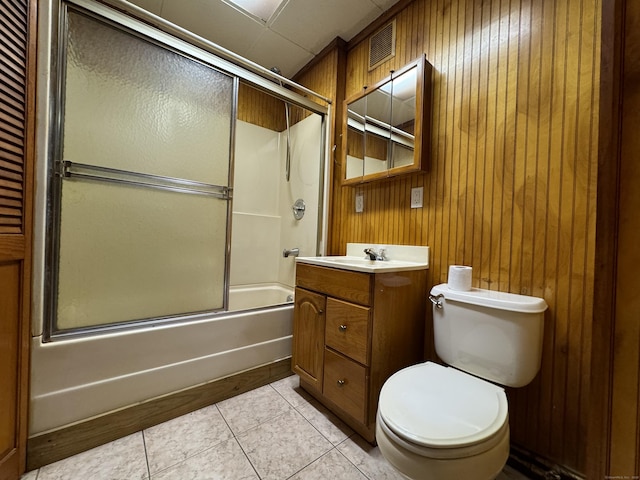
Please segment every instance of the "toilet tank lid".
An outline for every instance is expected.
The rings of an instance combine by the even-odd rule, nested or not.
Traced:
[[[544,299],[537,297],[488,290],[484,289],[474,288],[468,291],[450,290],[447,283],[434,286],[431,290],[431,295],[435,296],[439,295],[443,295],[446,300],[452,300],[470,304],[505,310],[518,312],[531,313],[539,313],[543,312],[547,309],[547,305]]]

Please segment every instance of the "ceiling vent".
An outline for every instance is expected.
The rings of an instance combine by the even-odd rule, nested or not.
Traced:
[[[384,62],[395,56],[396,34],[396,22],[395,19],[383,27],[370,37],[369,42],[369,72]]]

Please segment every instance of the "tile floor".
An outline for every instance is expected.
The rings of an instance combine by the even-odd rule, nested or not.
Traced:
[[[370,445],[299,387],[298,377],[294,375],[284,379],[77,455],[26,473],[21,480],[129,480],[138,479],[161,480],[249,479],[294,480],[381,480],[402,478],[382,457],[378,449]],[[507,467],[498,480],[520,480],[528,478]]]

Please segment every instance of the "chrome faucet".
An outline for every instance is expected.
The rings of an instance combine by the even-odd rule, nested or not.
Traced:
[[[283,252],[283,257],[287,258],[287,257],[291,256],[294,257],[298,257],[299,255],[299,248],[295,247],[297,248],[288,249],[284,249]]]
[[[375,260],[382,261],[387,260],[386,255],[386,251],[384,248],[380,248],[379,252],[376,252],[372,247],[364,249],[364,253],[368,256],[370,260],[374,261]]]

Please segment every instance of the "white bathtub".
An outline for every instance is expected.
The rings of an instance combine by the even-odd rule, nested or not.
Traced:
[[[259,284],[235,286],[231,286],[229,290],[229,311],[249,310],[269,306],[287,304],[293,302],[293,288],[277,283],[264,283]]]
[[[39,335],[32,338],[32,366],[30,420],[29,424],[30,436],[58,429],[80,421],[138,403],[274,362],[290,356],[293,315],[293,304],[234,312],[213,315],[187,322],[155,325],[150,327],[44,343]],[[283,304],[291,291],[276,285],[234,288],[234,302],[243,302],[248,305],[266,297]]]

